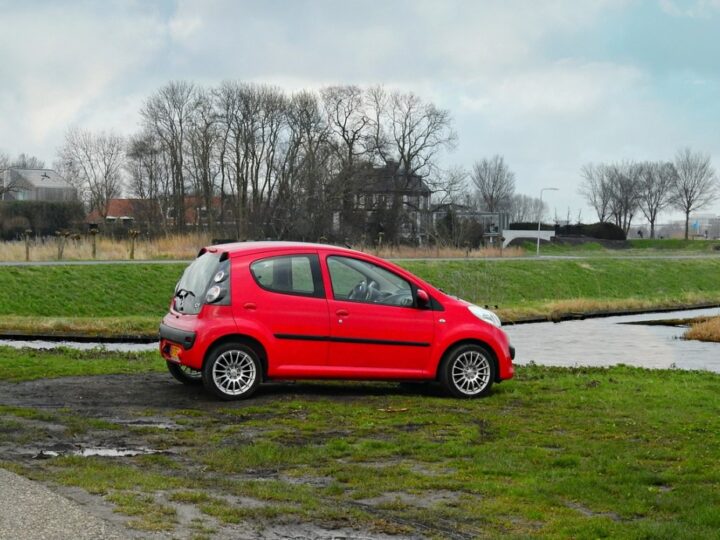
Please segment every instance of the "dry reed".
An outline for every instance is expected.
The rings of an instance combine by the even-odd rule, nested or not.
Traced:
[[[210,235],[193,233],[181,235],[174,234],[151,239],[137,238],[135,245],[134,259],[139,260],[169,259],[188,260],[194,258],[200,248],[211,243]],[[443,247],[384,246],[380,248],[365,246],[352,246],[356,249],[372,253],[384,258],[461,258],[518,257],[524,254],[523,248],[484,248],[471,250]],[[58,260],[58,251],[59,243],[64,240],[62,260],[92,260],[92,238],[88,236],[77,239],[67,239],[51,238],[30,241],[30,261],[49,261]],[[114,239],[98,235],[96,242],[96,260],[130,260],[131,239]],[[15,262],[24,261],[26,257],[25,241],[16,241],[0,242],[0,261]]]
[[[714,317],[694,324],[684,333],[683,337],[686,339],[713,342],[720,342],[720,317]]]

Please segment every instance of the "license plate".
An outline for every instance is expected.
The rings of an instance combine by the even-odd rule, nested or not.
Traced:
[[[169,353],[170,359],[175,361],[179,361],[179,356],[181,349],[181,347],[176,345],[171,345],[170,348]]]

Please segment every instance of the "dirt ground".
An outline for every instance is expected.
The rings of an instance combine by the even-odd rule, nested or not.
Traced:
[[[365,400],[372,396],[396,395],[419,390],[399,388],[396,384],[329,385],[306,383],[280,383],[261,386],[254,399],[229,403],[219,401],[201,387],[185,386],[172,380],[167,373],[138,374],[48,379],[17,383],[0,383],[0,405],[39,411],[41,417],[14,418],[0,427],[0,459],[38,473],[35,477],[56,491],[81,504],[93,514],[120,525],[127,525],[131,518],[118,512],[102,494],[93,494],[82,488],[48,480],[39,473],[44,467],[52,469],[53,460],[61,456],[90,455],[114,456],[111,463],[129,463],[135,455],[152,452],[171,457],[194,474],[200,473],[186,444],[178,446],[174,434],[187,427],[178,424],[178,411],[192,411],[197,417],[195,422],[220,422],[228,416],[228,411],[271,406],[275,399],[330,399],[342,401]],[[378,530],[364,530],[298,521],[229,524],[200,512],[195,506],[171,500],[166,493],[157,492],[154,496],[157,503],[174,508],[177,519],[174,530],[165,532],[128,530],[128,536],[135,538],[414,538],[428,534],[464,538],[439,524],[437,528],[427,529],[426,525],[384,515],[381,506],[397,501],[421,509],[438,502],[453,502],[454,492],[439,492],[436,500],[400,492],[351,503],[365,511],[377,512],[382,519],[397,523],[399,530],[415,531],[409,534],[388,535]],[[245,477],[252,479],[276,478],[282,481],[327,484],[331,479],[323,478],[290,479],[275,471],[249,471]],[[246,498],[239,502],[246,506],[261,505],[267,503]],[[251,428],[242,436],[253,437],[259,433]],[[78,425],[69,427],[67,419],[77,419]],[[181,468],[177,475],[186,474]]]

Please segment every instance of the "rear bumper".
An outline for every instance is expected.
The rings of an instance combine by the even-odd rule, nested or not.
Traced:
[[[184,330],[169,326],[163,323],[161,323],[159,332],[161,341],[166,340],[181,345],[186,350],[191,349],[195,342],[196,336],[196,332]]]

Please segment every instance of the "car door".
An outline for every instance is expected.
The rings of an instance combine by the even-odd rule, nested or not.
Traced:
[[[314,253],[294,253],[279,255],[258,255],[249,262],[249,270],[254,282],[250,286],[253,290],[247,292],[243,307],[243,316],[253,319],[265,327],[272,336],[272,349],[269,360],[270,376],[311,376],[320,374],[327,362],[329,326],[329,315],[318,255]]]
[[[432,311],[415,307],[414,293],[415,289],[411,282],[386,268],[362,259],[338,255],[327,255],[324,259],[327,277],[331,286],[328,297],[328,305],[330,317],[330,342],[328,364],[331,372],[340,376],[368,378],[402,378],[419,374],[428,361],[434,332],[434,319]]]

